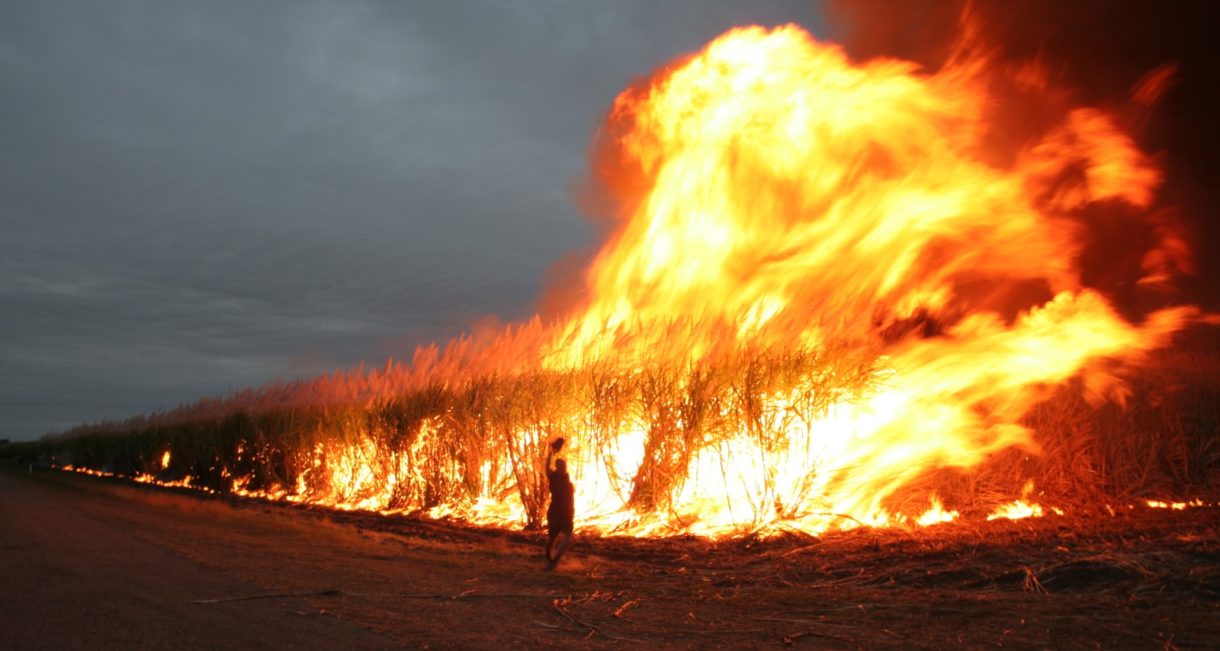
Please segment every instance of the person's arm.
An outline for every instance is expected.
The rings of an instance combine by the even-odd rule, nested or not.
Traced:
[[[549,448],[546,460],[546,471],[548,475],[556,470],[553,465],[554,458],[558,451],[563,448],[564,440],[561,436],[552,441]]]

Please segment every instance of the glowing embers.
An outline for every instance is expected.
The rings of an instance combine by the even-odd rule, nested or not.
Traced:
[[[925,528],[945,523],[967,521],[958,511],[946,509],[937,496],[932,495],[927,510],[917,516],[880,510],[862,520],[842,514],[825,513],[800,521],[774,519],[769,525],[756,528],[750,533],[764,538],[790,531],[817,533],[861,528],[914,527]],[[676,526],[674,521],[632,513],[628,508],[616,511],[590,514],[581,521],[578,530],[587,534],[604,535],[626,535],[644,537],[694,533],[712,537],[744,533],[739,526],[695,526],[694,522]],[[417,513],[433,518],[489,526],[517,528],[525,517],[520,502],[480,498],[462,507],[438,506],[426,510],[395,508],[370,508],[349,504],[332,505],[340,510],[359,510],[390,515]],[[97,477],[125,480],[167,488],[182,488],[217,495],[215,490],[194,484],[190,476],[174,480],[159,479],[149,474],[125,475],[66,464],[56,467],[62,470]],[[1027,482],[1022,498],[996,507],[986,520],[1040,518],[1050,514],[1065,516],[1065,510],[1055,507],[1045,507],[1027,499],[1034,486]],[[1195,508],[1216,508],[1220,505],[1196,498],[1186,501],[1145,500],[1122,507],[1104,505],[1104,511],[1090,510],[1092,514],[1107,513],[1111,516],[1140,508],[1171,511],[1182,511]],[[280,489],[265,491],[251,491],[235,487],[230,493],[243,497],[291,503],[320,503],[301,494]]]
[[[187,476],[180,479],[160,479],[148,473],[138,473],[134,475],[127,475],[66,464],[61,466],[53,466],[62,470],[99,477],[134,481],[138,483],[155,485],[170,488],[185,488],[207,493],[217,493],[214,490],[193,484],[191,476]]]
[[[1020,498],[1009,503],[1003,504],[996,508],[991,514],[987,516],[987,520],[1005,519],[1016,520],[1034,517],[1043,517],[1046,511],[1041,504],[1029,501],[1029,497],[1034,491],[1034,481],[1029,479],[1023,487]],[[1064,511],[1055,507],[1050,507],[1049,510],[1057,515],[1064,515]]]
[[[1177,502],[1169,502],[1158,500],[1147,500],[1143,503],[1150,508],[1161,509],[1184,510],[1189,508],[1209,506],[1206,502],[1200,499],[1193,499],[1193,500]]]
[[[931,507],[916,519],[916,523],[921,526],[931,526],[931,525],[954,521],[958,518],[959,514],[957,510],[949,511],[945,510],[939,499],[935,495],[931,499]]]
[[[992,514],[988,515],[987,520],[993,520],[1003,518],[1013,520],[1022,519],[1032,517],[1041,517],[1045,514],[1041,505],[1036,503],[1030,503],[1024,500],[1019,499],[1007,504],[1002,505],[995,510]]]

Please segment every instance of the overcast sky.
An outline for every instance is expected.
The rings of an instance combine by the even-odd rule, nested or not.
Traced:
[[[254,385],[409,355],[416,344],[455,336],[485,314],[513,321],[530,316],[547,267],[565,253],[592,245],[594,234],[576,204],[572,188],[584,175],[588,143],[611,99],[630,82],[737,24],[797,22],[821,34],[821,21],[811,0],[786,2],[634,1],[474,2],[78,0],[19,0],[0,3],[0,421],[0,438],[27,439],[89,421],[120,418]]]

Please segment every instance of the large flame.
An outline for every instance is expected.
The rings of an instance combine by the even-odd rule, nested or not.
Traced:
[[[648,85],[627,91],[616,100],[609,125],[619,157],[616,184],[627,210],[617,235],[599,254],[587,275],[590,302],[551,349],[550,364],[569,365],[596,359],[655,361],[657,354],[696,359],[724,345],[819,345],[824,341],[871,336],[878,322],[920,315],[956,322],[975,314],[1005,314],[1019,288],[1080,297],[1075,261],[1082,247],[1075,226],[1064,214],[1087,203],[1113,200],[1148,208],[1160,173],[1106,115],[1094,109],[1071,110],[1060,125],[1002,167],[984,162],[999,157],[984,145],[993,111],[986,68],[979,60],[952,65],[937,74],[919,75],[911,63],[884,59],[854,66],[837,46],[818,43],[798,27],[788,26],[770,32],[756,27],[730,31],[679,68],[663,72]],[[693,324],[689,341],[676,346],[663,324],[679,321]],[[1101,304],[1081,310],[1102,319]],[[1124,339],[1131,330],[1115,323],[1115,335]]]
[[[1002,449],[1038,447],[1022,419],[1052,388],[1077,377],[1096,399],[1122,395],[1113,370],[1160,346],[1194,314],[1192,307],[1157,311],[1135,325],[1120,317],[1103,294],[1082,285],[1077,262],[1085,245],[1078,213],[1098,206],[1140,216],[1153,207],[1161,174],[1114,117],[1096,108],[1039,105],[1034,138],[1005,137],[997,105],[1012,87],[1038,90],[1046,81],[1026,68],[1017,75],[965,49],[934,74],[898,60],[850,61],[840,49],[790,27],[737,29],[617,97],[603,133],[598,174],[620,209],[615,231],[585,272],[584,300],[553,326],[533,321],[474,351],[466,340],[443,355],[416,355],[419,396],[457,377],[479,407],[466,426],[425,400],[392,450],[379,449],[370,436],[337,435],[308,452],[286,485],[247,476],[233,480],[235,492],[383,511],[419,507],[479,522],[520,522],[540,510],[539,451],[552,436],[564,435],[577,489],[578,525],[637,534],[679,530],[711,534],[785,526],[812,532],[868,524],[927,525],[953,519],[933,488],[897,501],[902,489],[943,468],[974,468]],[[1023,517],[1043,510],[1028,502],[1030,483],[1016,502],[997,505],[996,517]],[[268,454],[252,446],[235,456]],[[470,449],[454,453],[455,439]]]
[[[1100,294],[1081,287],[1075,263],[1083,244],[1071,212],[1091,203],[1112,202],[1148,209],[1160,179],[1158,170],[1109,116],[1093,108],[1072,109],[1039,140],[1010,153],[990,150],[995,82],[983,57],[959,58],[935,74],[920,74],[913,64],[889,59],[853,64],[837,46],[817,42],[797,26],[768,30],[756,27],[733,29],[692,58],[617,97],[610,119],[610,185],[623,208],[622,223],[586,273],[588,302],[547,349],[546,364],[555,369],[602,363],[633,368],[663,363],[696,364],[740,349],[813,348],[844,341],[880,350],[875,384],[843,393],[817,420],[786,422],[770,440],[760,440],[747,422],[693,454],[680,489],[666,503],[706,528],[758,526],[779,518],[816,530],[838,521],[884,522],[892,517],[881,505],[896,489],[933,468],[974,466],[1002,447],[1033,444],[1020,419],[1049,386],[1083,373],[1099,392],[1110,378],[1090,363],[1101,358],[1134,358],[1163,342],[1191,311],[1159,311],[1139,327],[1122,320]],[[622,433],[614,458],[640,459],[650,423],[638,423]],[[761,411],[780,421],[799,384],[769,395]],[[606,495],[585,494],[586,503],[604,503]]]

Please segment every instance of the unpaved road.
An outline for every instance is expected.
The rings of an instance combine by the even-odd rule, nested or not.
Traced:
[[[541,572],[538,535],[364,514],[347,514],[203,496],[49,471],[27,474],[0,463],[0,648],[587,648],[1217,648],[1220,635],[1220,509],[1175,512],[1144,510],[1090,519],[947,525],[917,532],[871,531],[774,541],[740,541],[581,539],[556,572]]]
[[[266,592],[225,569],[207,567],[172,549],[140,539],[127,521],[107,518],[103,512],[94,511],[79,491],[6,473],[0,473],[0,582],[0,647],[18,649],[112,648],[117,649],[396,648],[389,639],[341,619],[296,614],[315,610],[301,599],[266,600],[199,605],[191,601],[222,595]]]

